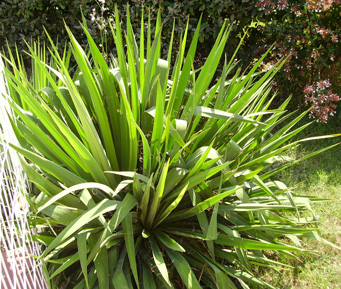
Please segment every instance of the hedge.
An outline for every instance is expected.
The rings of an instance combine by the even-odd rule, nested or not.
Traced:
[[[25,41],[38,40],[42,42],[47,40],[43,27],[47,30],[52,39],[62,45],[68,40],[64,22],[68,25],[83,46],[88,45],[80,23],[83,13],[92,36],[97,43],[102,45],[104,51],[115,54],[112,38],[105,36],[110,35],[109,21],[114,25],[113,17],[114,5],[118,6],[120,13],[124,16],[128,3],[130,7],[131,20],[133,28],[139,27],[141,22],[141,10],[147,11],[144,15],[146,24],[149,10],[153,22],[156,16],[155,10],[161,9],[162,15],[164,44],[169,38],[175,22],[175,40],[179,38],[188,21],[190,37],[191,38],[201,15],[202,17],[201,33],[196,62],[199,66],[204,61],[213,44],[218,32],[226,19],[227,25],[233,25],[226,51],[229,57],[235,50],[242,35],[248,28],[248,36],[237,56],[245,68],[262,55],[272,44],[277,43],[274,49],[264,64],[264,69],[283,56],[290,55],[291,59],[283,72],[277,75],[278,88],[283,98],[293,93],[297,100],[297,105],[304,106],[304,92],[305,88],[315,84],[322,80],[331,80],[333,90],[340,94],[340,54],[341,48],[338,39],[340,31],[340,0],[321,1],[305,0],[245,0],[241,1],[225,0],[188,0],[184,1],[140,0],[129,1],[93,0],[4,0],[0,3],[0,50],[6,51],[6,39],[12,50],[16,44],[20,52],[26,50]],[[325,31],[330,31],[328,36]]]
[[[123,14],[128,3],[124,1],[111,1],[77,0],[73,1],[61,0],[3,0],[0,5],[0,47],[4,50],[7,38],[10,47],[18,46],[19,52],[26,49],[25,41],[36,40],[45,41],[47,40],[43,27],[47,30],[52,39],[58,40],[61,45],[66,41],[67,37],[63,21],[67,24],[82,44],[86,46],[86,41],[79,23],[81,19],[81,10],[87,20],[87,24],[96,42],[100,44],[108,29],[108,22],[111,18],[114,5],[117,4]],[[175,20],[175,35],[179,36],[189,20],[189,32],[193,34],[201,14],[202,22],[200,40],[202,44],[199,49],[199,57],[204,57],[210,49],[213,42],[225,19],[228,24],[233,24],[233,34],[240,36],[244,28],[249,25],[260,10],[250,1],[242,1],[238,4],[231,0],[213,0],[165,1],[148,0],[144,1],[128,1],[130,6],[132,23],[133,27],[139,27],[141,10],[146,8],[151,10],[152,19],[156,15],[153,11],[161,7],[164,35],[167,38]],[[231,36],[228,51],[234,51],[239,39]],[[112,42],[108,39],[108,50],[113,49]]]

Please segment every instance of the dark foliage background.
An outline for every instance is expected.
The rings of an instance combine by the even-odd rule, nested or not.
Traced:
[[[281,57],[290,56],[286,66],[277,76],[276,81],[281,98],[286,98],[290,93],[294,95],[293,107],[305,108],[321,95],[316,94],[310,103],[306,101],[304,89],[323,80],[329,80],[334,93],[340,94],[340,44],[338,40],[340,32],[340,0],[315,1],[311,0],[244,0],[240,1],[226,0],[198,0],[176,1],[148,0],[141,1],[83,0],[2,0],[0,4],[0,49],[5,53],[7,40],[11,50],[17,46],[20,53],[26,50],[25,41],[38,40],[45,43],[47,39],[43,26],[47,30],[52,39],[58,42],[61,50],[67,40],[67,34],[64,27],[64,20],[84,47],[88,44],[79,23],[84,15],[93,38],[101,45],[104,52],[116,54],[110,33],[109,22],[114,25],[113,15],[114,5],[118,5],[121,14],[125,14],[127,4],[129,4],[132,24],[135,28],[140,26],[141,11],[145,10],[145,25],[147,25],[148,9],[150,9],[152,22],[156,16],[155,10],[162,9],[162,15],[164,44],[168,41],[175,21],[175,40],[179,37],[189,21],[190,40],[202,14],[202,23],[196,62],[200,65],[205,59],[212,46],[217,35],[225,19],[228,26],[232,24],[232,32],[225,50],[229,58],[235,50],[242,36],[247,29],[248,34],[237,56],[245,69],[275,42],[275,47],[264,64],[264,71]],[[162,53],[168,53],[165,46]],[[315,100],[315,106],[322,105]],[[330,107],[324,110],[330,114]],[[335,109],[339,100],[323,106],[334,102]]]
[[[167,1],[148,0],[144,1],[115,1],[77,0],[73,1],[61,0],[2,0],[0,6],[0,45],[3,49],[6,45],[6,38],[11,48],[17,43],[19,51],[25,50],[26,46],[23,39],[27,41],[39,39],[43,42],[47,39],[43,28],[44,26],[52,38],[62,44],[66,41],[67,37],[63,21],[67,24],[85,45],[85,37],[79,24],[82,10],[93,36],[98,43],[102,42],[102,38],[108,31],[108,21],[110,21],[115,3],[123,14],[128,2],[131,10],[131,19],[133,27],[139,27],[140,23],[141,10],[147,8],[153,12],[161,7],[165,39],[176,22],[175,31],[178,37],[184,29],[188,18],[190,30],[193,34],[201,14],[202,16],[202,23],[200,41],[203,45],[199,49],[199,57],[206,55],[226,18],[228,24],[233,23],[233,35],[239,35],[246,28],[259,13],[258,8],[250,3],[255,1],[240,1],[240,5],[233,1],[219,0],[213,1],[209,0]],[[231,42],[226,49],[233,51],[239,40],[231,36]],[[108,38],[108,50],[112,49],[112,42]],[[153,19],[157,14],[151,13]],[[144,13],[146,19],[148,13]]]

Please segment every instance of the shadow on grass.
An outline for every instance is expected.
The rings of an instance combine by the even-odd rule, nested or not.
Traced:
[[[328,177],[328,182],[333,183],[340,183],[341,169],[341,145],[338,145],[311,158],[301,163],[282,173],[281,177],[285,176],[289,173],[291,176],[288,181],[293,181],[297,183],[303,182],[314,183],[316,179],[323,175]],[[302,132],[296,136],[296,140],[306,138],[325,135],[341,134],[341,115],[330,119],[328,124],[314,122]],[[294,157],[297,158],[302,157],[307,154],[318,150],[341,142],[341,136],[325,139],[309,141],[301,143],[299,147],[294,151],[292,152]],[[299,125],[306,124],[312,120],[307,117],[305,117]]]
[[[330,201],[314,204],[313,208],[318,218],[320,231],[319,233],[322,237],[335,244],[341,247],[341,144],[322,153],[304,161],[276,175],[275,178],[291,186],[301,183],[294,191],[300,195],[308,195],[317,197],[330,199]],[[277,286],[282,289],[299,289],[327,288],[332,289],[341,288],[341,251],[327,245],[314,240],[307,239],[303,239],[304,246],[313,250],[315,254],[304,254],[299,257],[300,260],[290,260],[285,262],[295,268],[277,273],[262,268],[259,272],[261,278]],[[331,134],[341,134],[341,115],[330,119],[329,124],[313,123],[295,138],[300,139]],[[290,156],[297,159],[318,150],[341,142],[341,136],[328,139],[316,140],[302,143],[299,147],[289,152]],[[299,125],[302,125],[311,121],[307,116]]]

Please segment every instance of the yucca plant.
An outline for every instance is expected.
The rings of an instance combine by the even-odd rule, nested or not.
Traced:
[[[28,46],[33,65],[31,79],[12,54],[8,61],[7,78],[11,95],[10,104],[18,119],[12,123],[21,146],[13,146],[21,156],[25,171],[33,186],[30,204],[33,215],[30,225],[40,228],[41,233],[33,237],[45,247],[41,260],[46,265],[50,288],[246,288],[250,286],[273,287],[254,276],[254,267],[261,266],[277,269],[287,267],[279,258],[297,258],[297,254],[305,251],[300,237],[311,237],[323,240],[317,234],[316,221],[310,206],[312,200],[308,197],[298,196],[282,182],[271,178],[278,172],[302,160],[293,160],[285,156],[285,152],[305,140],[287,142],[310,124],[293,129],[306,112],[292,119],[293,114],[285,111],[289,98],[277,109],[269,109],[274,96],[269,99],[272,78],[284,62],[279,63],[263,75],[256,72],[263,58],[245,73],[236,67],[233,55],[230,61],[225,60],[220,77],[214,80],[230,31],[224,25],[203,67],[195,70],[194,63],[200,28],[200,22],[186,52],[187,28],[183,33],[175,62],[171,70],[172,38],[167,59],[161,59],[162,20],[158,14],[155,33],[141,21],[140,42],[136,42],[127,9],[126,33],[121,31],[119,11],[115,11],[115,26],[111,29],[117,52],[112,62],[108,61],[95,44],[84,24],[84,32],[88,38],[89,50],[84,52],[69,28],[70,46],[61,57],[52,41],[50,54],[38,45]],[[70,67],[70,59],[74,59],[77,67]]]

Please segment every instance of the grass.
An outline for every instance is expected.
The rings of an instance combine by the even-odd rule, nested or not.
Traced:
[[[280,179],[289,185],[294,185],[301,183],[294,191],[299,194],[315,196],[321,198],[328,198],[328,201],[315,204],[313,208],[318,218],[320,231],[320,235],[324,238],[340,247],[341,244],[341,145],[331,149],[281,173]],[[271,271],[260,273],[266,281],[271,281],[280,288],[286,289],[289,288],[296,289],[325,288],[332,289],[341,288],[341,251],[330,246],[310,239],[305,239],[304,244],[313,250],[313,254],[307,254],[301,257],[299,261],[292,261],[291,265],[295,268],[276,275]],[[327,134],[341,133],[341,117],[335,117],[327,124],[321,124],[317,123],[313,124],[304,131],[302,137],[308,137]],[[340,138],[305,143],[291,152],[294,157],[298,158],[303,156],[308,153],[340,141]]]

